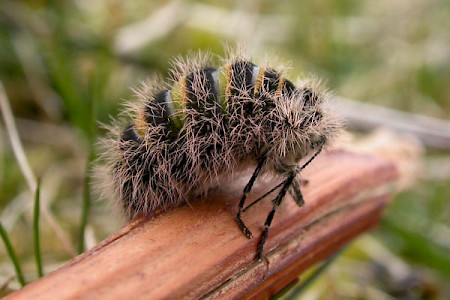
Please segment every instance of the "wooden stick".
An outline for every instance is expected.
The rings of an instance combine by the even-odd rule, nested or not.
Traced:
[[[304,270],[327,257],[353,238],[376,224],[392,190],[392,185],[398,177],[395,165],[390,161],[380,158],[341,151],[335,151],[320,156],[302,174],[302,178],[309,179],[309,184],[303,188],[306,205],[301,209],[289,197],[276,213],[265,248],[265,258],[260,263],[256,259],[256,248],[264,220],[271,206],[270,201],[264,201],[248,210],[243,218],[256,237],[248,241],[238,227],[234,218],[240,194],[247,178],[243,178],[210,195],[207,200],[195,202],[161,214],[151,220],[137,219],[100,244],[43,278],[10,295],[7,299],[77,299],[81,298],[116,299],[196,299],[200,298],[219,299],[231,299],[250,297],[265,298],[278,292],[297,277]],[[266,178],[262,178],[248,199],[249,203],[279,182]]]

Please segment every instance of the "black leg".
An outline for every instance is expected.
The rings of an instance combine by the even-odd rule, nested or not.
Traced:
[[[265,198],[277,189],[282,186],[285,182],[286,181],[283,181],[269,191],[267,192],[263,195],[244,208],[243,211],[244,212],[251,207],[259,202]]]
[[[297,179],[293,179],[292,185],[289,191],[289,192],[294,199],[298,206],[302,207],[304,204],[304,199],[301,191],[300,186],[308,184],[308,180]],[[324,145],[320,145],[320,147],[308,161],[295,171],[299,173],[314,160],[321,151]]]
[[[293,183],[289,192],[299,205],[299,206],[303,206],[303,197],[301,193],[300,186],[308,185],[309,181],[305,179],[294,179]],[[244,208],[243,208],[242,212],[244,212],[265,198],[276,190],[284,184],[286,180],[281,182],[273,188]]]
[[[258,251],[257,256],[260,261],[262,260],[263,254],[264,245],[267,238],[270,227],[277,208],[278,208],[285,196],[289,189],[293,186],[294,189],[298,188],[299,196],[301,198],[294,197],[299,205],[303,205],[303,197],[301,193],[299,183],[296,179],[296,175],[298,174],[307,166],[314,160],[321,151],[323,147],[323,143],[313,156],[304,164],[300,167],[295,170],[284,182],[282,188],[277,196],[274,200],[272,209],[268,215],[265,222],[264,228],[258,247]]]
[[[310,180],[304,179],[297,179],[298,182],[300,186],[304,186],[308,185],[309,181]]]
[[[252,234],[251,232],[244,223],[241,217],[241,216],[245,202],[246,199],[253,185],[263,166],[267,158],[266,156],[263,156],[259,161],[257,166],[254,171],[249,181],[245,187],[243,193],[242,197],[239,203],[237,216],[236,217],[237,222],[242,231],[247,237],[248,238],[252,238]]]
[[[289,191],[290,193],[293,198],[298,206],[302,207],[304,204],[304,200],[300,187],[301,182],[299,182],[299,180],[295,178],[294,179],[290,188]]]
[[[309,160],[305,163],[296,171],[298,175],[298,173],[299,173],[309,165],[317,156],[318,155],[319,155],[323,148],[323,144],[324,143],[320,144],[319,148]]]
[[[258,260],[262,260],[263,255],[263,251],[264,245],[268,235],[269,229],[271,225],[273,218],[277,208],[278,208],[285,196],[295,178],[296,174],[294,173],[289,176],[284,182],[284,184],[282,188],[277,196],[274,200],[272,209],[268,215],[265,222],[264,229],[258,247]]]

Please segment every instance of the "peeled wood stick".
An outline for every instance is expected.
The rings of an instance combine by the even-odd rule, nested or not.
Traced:
[[[288,195],[277,212],[264,250],[265,258],[260,263],[256,259],[256,250],[259,236],[266,216],[271,207],[270,201],[264,201],[245,212],[243,219],[256,236],[249,241],[242,233],[235,222],[237,204],[247,177],[235,181],[204,201],[197,201],[161,214],[149,220],[138,218],[100,244],[43,278],[10,295],[8,299],[77,299],[81,298],[116,299],[196,299],[200,298],[223,299],[249,297],[265,297],[279,291],[310,266],[330,255],[354,237],[376,224],[392,190],[392,184],[398,177],[395,164],[381,158],[335,150],[320,156],[302,174],[302,178],[309,180],[309,184],[303,188],[306,205],[300,209]],[[248,199],[249,203],[279,182],[266,178],[259,181]]]

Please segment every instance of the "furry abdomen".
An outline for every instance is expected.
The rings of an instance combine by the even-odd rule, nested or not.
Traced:
[[[260,67],[241,57],[234,57],[225,62],[223,67],[215,68],[206,63],[180,63],[178,71],[174,73],[172,84],[164,89],[161,84],[144,85],[137,93],[139,100],[138,106],[130,110],[135,119],[108,140],[106,155],[109,162],[108,167],[112,180],[111,188],[130,218],[140,213],[149,214],[157,208],[167,208],[179,205],[195,195],[204,194],[221,176],[229,174],[241,166],[256,163],[263,155],[268,157],[268,163],[264,171],[276,174],[286,172],[295,167],[299,160],[309,155],[318,143],[325,144],[335,134],[339,125],[323,104],[327,94],[318,91],[314,82],[301,80],[296,86],[281,73],[270,67]]]

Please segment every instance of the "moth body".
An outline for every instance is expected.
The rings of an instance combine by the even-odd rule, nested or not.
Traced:
[[[295,177],[303,168],[297,165],[303,160],[313,157],[336,136],[340,128],[340,122],[328,107],[328,93],[320,90],[315,80],[298,80],[295,84],[274,67],[256,65],[243,55],[234,55],[224,61],[221,67],[214,67],[205,59],[177,61],[170,84],[155,82],[145,84],[136,91],[138,103],[127,110],[132,117],[128,124],[121,124],[113,128],[109,137],[103,141],[107,177],[106,190],[111,191],[121,204],[127,216],[131,218],[139,214],[149,215],[158,208],[169,208],[182,204],[194,197],[206,194],[211,187],[238,170],[252,166],[257,168],[246,187],[239,209],[238,223],[247,236],[251,236],[240,218],[246,196],[258,175],[268,173],[285,180],[278,198],[283,198],[287,190],[302,198],[298,182]]]

